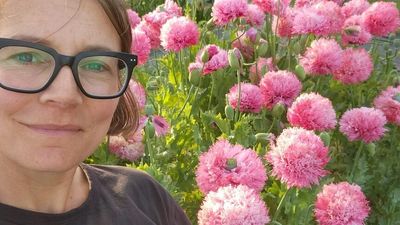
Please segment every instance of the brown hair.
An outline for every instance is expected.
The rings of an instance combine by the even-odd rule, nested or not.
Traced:
[[[132,92],[128,89],[120,99],[116,110],[113,116],[112,121],[110,127],[108,131],[108,135],[116,135],[121,134],[125,136],[130,134],[136,130],[138,126],[139,113],[136,101]],[[125,2],[122,0],[98,0],[98,1],[102,7],[117,31],[120,37],[121,41],[121,50],[124,52],[130,52],[132,37],[129,21],[126,10],[127,8]]]

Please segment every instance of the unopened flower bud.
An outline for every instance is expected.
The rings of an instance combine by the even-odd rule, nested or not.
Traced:
[[[151,122],[147,122],[145,128],[145,132],[148,136],[149,138],[153,138],[155,135],[155,129],[152,123]]]
[[[320,137],[326,147],[330,145],[330,141],[331,139],[330,135],[326,132],[321,132],[323,133],[320,133],[319,137]]]
[[[150,91],[158,90],[159,86],[157,80],[152,80],[148,82],[146,86],[146,89]]]
[[[146,104],[145,107],[145,113],[148,117],[149,116],[153,115],[155,111],[154,106],[150,104]]]
[[[394,39],[393,41],[393,45],[398,48],[400,48],[400,39]]]
[[[296,65],[295,68],[295,73],[297,76],[299,80],[303,81],[305,79],[306,75],[306,74],[303,67],[299,65]]]
[[[280,102],[278,103],[273,107],[272,114],[274,117],[275,118],[280,119],[282,115],[285,110],[284,104]]]
[[[266,40],[262,39],[260,39],[260,41],[258,42],[260,42],[256,49],[258,57],[259,56],[265,56],[268,50],[268,42]]]
[[[266,133],[257,133],[255,136],[257,142],[264,143],[264,144],[268,143],[270,138],[270,134]]]
[[[230,105],[226,105],[225,110],[225,112],[226,118],[232,121],[234,120],[234,110]]]
[[[348,26],[350,27],[346,27],[344,30],[344,32],[348,35],[353,36],[357,36],[360,32],[360,27],[358,26]]]
[[[207,21],[206,25],[206,29],[208,30],[212,30],[215,26],[215,24],[213,20],[213,18],[211,18],[211,19]]]
[[[237,166],[237,160],[234,158],[229,158],[228,160],[227,158],[226,165],[226,169],[231,170],[235,169]]]
[[[238,54],[237,51],[241,55],[240,51],[236,48],[233,49],[228,51],[228,61],[231,68],[235,70],[239,70],[240,69],[240,65],[239,58],[237,55]]]
[[[207,49],[206,49],[202,52],[201,56],[201,60],[203,63],[207,63],[205,62],[209,61],[209,54]]]
[[[200,84],[201,76],[200,77],[201,72],[200,69],[196,69],[192,70],[189,74],[189,79],[190,83],[194,85],[194,86],[198,86]]]
[[[394,100],[399,102],[400,104],[400,93],[398,93],[394,96],[393,97]]]
[[[370,143],[366,146],[368,153],[369,151],[370,156],[374,156],[376,151],[376,145],[374,143]]]

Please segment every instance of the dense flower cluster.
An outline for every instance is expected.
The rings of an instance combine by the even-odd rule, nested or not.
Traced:
[[[237,18],[242,17],[246,15],[248,9],[248,5],[247,0],[215,0],[213,5],[212,8],[212,16],[215,23],[216,24],[222,26]]]
[[[324,168],[329,161],[328,150],[324,145],[320,137],[316,135],[311,131],[306,130],[302,128],[286,128],[276,140],[276,144],[272,144],[271,149],[272,150],[267,153],[266,158],[271,164],[273,168],[272,173],[273,175],[278,177],[282,182],[287,184],[288,187],[295,187],[299,188],[310,187],[314,184],[318,184],[321,177],[326,175],[329,173]]]
[[[199,225],[245,225],[243,224],[252,225],[264,225],[270,222],[270,219],[268,215],[268,209],[263,201],[257,192],[246,186],[240,185],[235,187],[231,186],[221,187],[215,192],[211,192],[206,196],[204,201],[198,214]]]
[[[258,191],[261,191],[267,178],[263,164],[261,160],[254,151],[250,149],[246,149],[239,145],[232,145],[226,140],[219,140],[211,146],[208,152],[203,153],[200,157],[199,167],[196,172],[196,180],[199,187],[203,193],[207,193],[211,191],[217,191],[219,187],[230,185],[245,185]]]
[[[342,183],[325,185],[322,190],[317,196],[317,199],[315,205],[315,216],[317,220],[320,225],[341,225],[348,224],[359,225],[363,225],[365,220],[369,214],[370,208],[367,200],[361,189],[359,185],[352,185],[346,182],[340,182]]]

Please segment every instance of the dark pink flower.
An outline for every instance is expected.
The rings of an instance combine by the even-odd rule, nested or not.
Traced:
[[[341,118],[339,122],[340,126],[340,131],[351,141],[359,140],[369,143],[374,141],[378,141],[383,136],[386,131],[385,125],[387,121],[385,115],[381,110],[373,108],[362,107],[360,108],[356,108],[346,111]]]
[[[370,3],[366,0],[351,0],[345,3],[344,4],[341,9],[343,15],[347,18],[352,17],[350,16],[360,15],[366,10],[370,7]]]
[[[151,45],[150,40],[146,34],[142,31],[138,29],[134,29],[133,31],[132,29],[132,38],[131,53],[136,54],[138,57],[138,65],[142,65],[146,63],[150,54],[151,50]]]
[[[335,40],[322,38],[314,41],[311,44],[307,49],[303,56],[300,57],[300,64],[304,69],[307,74],[312,75],[323,75],[330,74],[334,71],[339,69],[342,63],[342,50],[339,44]]]
[[[378,109],[382,110],[386,117],[388,121],[397,125],[400,126],[400,84],[396,87],[390,86],[385,90],[381,92],[379,96],[374,99],[374,106]]]
[[[141,19],[138,14],[134,10],[130,9],[128,9],[127,12],[131,28],[134,29],[141,21]]]
[[[317,93],[303,93],[296,99],[288,110],[287,116],[289,123],[293,126],[299,126],[308,130],[312,130],[323,131],[327,130],[334,129],[336,125],[336,114],[331,102],[329,99],[322,96]]]
[[[275,16],[274,16],[272,25],[272,29],[275,34],[280,37],[289,37],[293,36],[293,22],[295,15],[295,11],[290,8],[287,8],[279,17]]]
[[[280,179],[284,183],[286,183],[288,187],[295,187],[299,188],[310,187],[314,184],[318,184],[321,177],[323,177],[329,173],[324,168],[329,161],[328,148],[324,146],[323,141],[313,131],[309,131],[302,128],[286,128],[276,140],[276,144],[271,144],[271,150],[267,153],[266,158],[271,164],[273,168],[272,170],[272,174]]]
[[[252,65],[249,70],[249,77],[252,83],[257,84],[258,84],[266,72],[272,71],[276,71],[278,69],[277,68],[273,63],[272,58],[263,58],[261,57],[257,59],[256,64]]]
[[[219,140],[211,146],[209,150],[200,156],[199,165],[196,171],[196,180],[199,187],[203,193],[207,193],[211,191],[215,191],[220,187],[231,185],[245,185],[258,191],[262,190],[267,178],[265,169],[260,158],[258,157],[256,152],[251,149],[246,149],[239,145],[232,145],[226,140]]]
[[[248,5],[247,0],[215,0],[213,5],[212,8],[212,13],[211,13],[213,20],[216,25],[222,26],[227,24],[231,21],[239,17],[242,17],[246,15],[248,9]]]
[[[364,23],[370,33],[377,36],[386,36],[390,33],[396,31],[400,25],[400,20],[399,11],[396,6],[395,2],[386,2],[381,1],[373,3],[366,11],[364,11],[362,15]]]
[[[136,26],[135,30],[139,30],[144,32],[150,40],[151,47],[156,49],[157,48],[160,46],[160,30],[144,20],[143,20]]]
[[[250,26],[254,26],[261,27],[265,22],[265,14],[261,9],[260,7],[254,4],[249,4],[248,6],[248,10],[246,14],[245,18],[248,24],[252,25]]]
[[[315,205],[315,215],[317,222],[321,225],[343,225],[347,224],[358,225],[363,225],[365,220],[368,216],[370,209],[368,202],[365,196],[360,187],[356,184],[352,185],[346,182],[340,182],[342,183],[325,185],[322,190],[317,196],[317,199]]]
[[[145,106],[146,102],[146,93],[144,88],[141,84],[136,81],[132,79],[129,84],[129,89],[134,96],[138,107],[141,110],[143,110]]]
[[[290,106],[295,98],[300,94],[302,87],[301,83],[296,76],[296,75],[290,72],[280,70],[282,71],[273,71],[267,72],[261,80],[260,83],[261,94],[264,102],[264,106],[268,109],[272,109],[277,103],[281,103],[286,106]]]
[[[333,73],[334,78],[345,84],[355,84],[360,83],[368,79],[372,72],[373,68],[373,64],[372,59],[366,50],[362,48],[356,49],[350,48],[346,48],[342,54],[342,63],[340,67],[336,70]]]
[[[260,98],[261,92],[259,87],[255,85],[247,83],[241,83],[240,86],[240,111],[243,112],[247,112],[258,113],[261,111],[262,103],[262,99]],[[230,105],[235,109],[237,108],[239,93],[239,84],[238,86],[237,84],[232,87],[227,95],[229,102]]]
[[[372,38],[372,36],[368,31],[364,24],[361,16],[359,15],[354,15],[356,16],[349,17],[345,22],[343,26],[341,35],[342,37],[342,41],[344,45],[351,44],[355,44],[362,45],[366,44],[370,42]]]
[[[208,193],[204,200],[204,201],[198,214],[198,221],[199,225],[264,225],[270,222],[270,219],[268,215],[268,209],[258,193],[249,187],[242,185],[237,186],[228,186],[219,188],[218,191]]]
[[[196,23],[185,17],[175,17],[170,19],[162,26],[160,40],[161,38],[161,44],[165,50],[177,52],[185,48],[189,47],[198,43],[199,37],[199,31]]]
[[[165,118],[161,117],[162,116],[154,115],[156,116],[152,116],[152,123],[155,129],[156,136],[161,137],[159,136],[164,136],[170,132],[170,126],[168,122],[167,122]]]

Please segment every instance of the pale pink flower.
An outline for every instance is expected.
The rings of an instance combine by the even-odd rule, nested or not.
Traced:
[[[138,82],[132,79],[131,78],[129,85],[129,89],[134,96],[138,107],[141,110],[143,110],[145,106],[146,102],[146,93],[144,87]]]
[[[138,57],[138,65],[142,65],[146,63],[150,54],[151,50],[151,45],[150,40],[146,34],[142,31],[138,29],[134,29],[133,31],[132,29],[132,38],[131,53],[136,54]]]
[[[368,52],[362,48],[356,49],[350,48],[346,48],[342,54],[342,64],[337,70],[333,71],[333,77],[341,82],[345,84],[357,84],[362,82],[368,79],[372,72],[373,68],[373,64],[372,59]]]
[[[373,3],[362,15],[364,23],[370,33],[377,36],[386,36],[390,33],[396,31],[400,25],[400,20],[399,11],[396,6],[396,2],[386,2],[381,1]]]
[[[240,85],[240,111],[243,112],[247,112],[258,113],[261,111],[262,103],[262,99],[260,98],[261,92],[259,87],[255,85],[247,83],[242,82]],[[237,109],[238,100],[239,94],[239,85],[237,84],[232,87],[227,95],[229,102],[229,104],[233,107],[231,108]]]
[[[340,126],[340,131],[345,134],[349,141],[353,141],[360,140],[366,143],[377,141],[383,136],[386,131],[385,125],[387,121],[385,115],[381,110],[373,108],[362,107],[360,108],[356,108],[346,111],[342,116],[339,122]]]
[[[144,144],[141,142],[137,142],[129,143],[124,137],[120,136],[110,136],[109,139],[109,148],[110,152],[122,159],[125,159],[131,161],[135,161],[143,156],[144,152]]]
[[[372,38],[372,36],[368,31],[364,24],[361,16],[359,15],[354,15],[356,16],[349,17],[345,22],[343,26],[341,35],[342,37],[342,41],[344,45],[351,44],[355,44],[362,45],[366,44],[370,42]]]
[[[155,135],[159,137],[164,136],[170,132],[170,126],[166,119],[161,116],[155,115],[153,116],[152,117],[152,123],[155,129]]]
[[[156,29],[160,30],[163,25],[170,19],[174,17],[178,17],[182,16],[182,9],[172,0],[166,0],[164,4],[158,6],[156,9],[149,13],[143,16],[144,20],[150,24],[152,24]]]
[[[295,8],[301,8],[305,6],[310,6],[317,3],[326,1],[330,1],[334,2],[340,6],[343,4],[344,0],[296,0],[295,4]]]
[[[329,161],[328,149],[324,144],[320,137],[316,135],[313,131],[309,131],[302,128],[286,128],[276,140],[276,144],[271,144],[271,150],[266,154],[266,158],[271,164],[273,168],[272,170],[272,174],[280,179],[282,183],[286,183],[288,187],[295,187],[299,188],[310,187],[314,184],[318,184],[320,179],[329,173],[324,168]]]
[[[247,0],[215,0],[213,5],[212,8],[212,13],[211,13],[213,20],[216,25],[222,26],[227,24],[231,21],[237,18],[245,16],[247,12],[248,5]]]
[[[199,39],[199,31],[196,23],[185,17],[175,17],[170,19],[162,26],[160,40],[161,38],[161,44],[165,50],[177,52],[185,48],[189,47],[198,43]]]
[[[342,183],[334,184],[324,185],[322,191],[317,196],[315,204],[315,215],[317,222],[321,225],[361,225],[365,224],[364,221],[368,216],[370,209],[367,199],[361,189],[361,187],[356,184],[352,185],[346,182],[340,182]]]
[[[208,151],[200,155],[199,166],[196,171],[196,180],[199,187],[203,193],[207,193],[211,191],[215,191],[220,187],[231,185],[245,185],[258,191],[262,190],[267,178],[265,169],[261,160],[253,149],[246,149],[239,145],[232,145],[226,140],[219,140],[211,146]]]
[[[340,68],[342,61],[342,50],[339,44],[335,40],[331,39],[326,39],[322,38],[320,39],[314,40],[311,44],[307,49],[303,56],[300,56],[300,64],[304,69],[307,74],[312,75],[323,75],[330,74],[334,71]]]
[[[293,36],[293,22],[295,15],[295,10],[291,9],[292,8],[287,8],[279,17],[275,16],[273,18],[272,29],[275,34],[280,37],[289,37]]]
[[[130,9],[128,9],[127,12],[131,28],[134,29],[141,21],[141,19],[138,14],[134,10]]]
[[[260,83],[261,94],[264,102],[264,106],[268,109],[272,109],[276,104],[281,103],[287,106],[290,106],[295,98],[300,94],[302,88],[302,84],[298,79],[296,75],[288,71],[280,70],[282,71],[273,71],[267,72],[261,80]]]
[[[252,65],[249,70],[249,77],[252,83],[257,84],[258,84],[266,72],[272,71],[276,71],[278,69],[277,68],[273,63],[272,58],[263,58],[261,57],[257,59],[256,64]]]
[[[279,15],[280,14],[289,6],[290,0],[253,0],[252,2],[257,5],[265,12],[271,14]]]
[[[304,93],[299,96],[293,103],[289,109],[288,108],[287,116],[289,123],[293,126],[299,126],[308,130],[312,130],[323,131],[327,130],[334,129],[336,125],[336,114],[331,102],[329,99],[322,96],[317,93]]]
[[[341,9],[339,5],[332,1],[322,1],[307,7],[303,7],[296,10],[293,21],[293,33],[298,34],[307,34],[311,33],[320,36],[324,36],[332,34],[340,33],[342,27],[344,22],[344,17],[341,12]]]
[[[189,64],[189,69],[190,73],[193,69],[198,69],[202,70],[202,74],[205,75],[209,74],[220,69],[222,69],[228,66],[229,65],[228,60],[228,52],[213,44],[211,44],[204,47],[197,53],[196,58],[196,62]],[[201,57],[204,51],[208,51],[208,58],[206,62],[204,63],[202,62]]]
[[[251,25],[251,26],[255,26],[260,27],[264,24],[265,20],[265,14],[261,9],[260,7],[254,4],[249,4],[248,6],[248,10],[245,17],[247,23]]]
[[[204,200],[198,213],[198,221],[199,225],[264,225],[270,222],[270,219],[268,215],[268,209],[258,193],[249,187],[242,185],[237,186],[228,186],[219,188],[218,191],[208,193]]]
[[[370,3],[366,0],[351,0],[345,3],[344,4],[341,9],[343,15],[347,18],[352,17],[350,16],[360,15],[366,10],[370,7]]]
[[[400,126],[400,100],[396,100],[395,98],[400,95],[400,84],[396,87],[390,86],[385,90],[381,92],[379,96],[374,99],[374,106],[378,109],[382,110],[386,117],[388,121],[397,125]]]
[[[144,20],[143,20],[136,26],[135,30],[139,30],[144,32],[150,40],[151,47],[155,49],[159,47],[160,45],[160,30]]]

